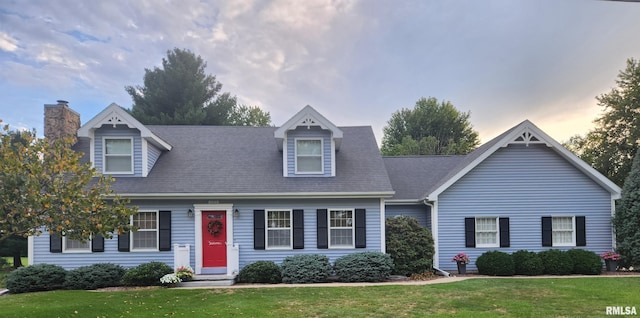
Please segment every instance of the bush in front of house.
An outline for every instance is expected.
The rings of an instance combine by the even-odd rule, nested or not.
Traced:
[[[165,263],[159,262],[149,262],[129,269],[123,276],[121,281],[122,285],[129,286],[161,286],[160,278],[167,274],[173,273],[173,269]]]
[[[7,274],[5,282],[6,282],[6,288],[12,293],[22,293],[40,291],[58,290],[63,288],[67,272],[65,269],[58,265],[46,264],[38,264],[19,268]]]
[[[539,252],[538,254],[542,260],[544,268],[543,274],[554,275],[567,275],[572,273],[574,264],[572,260],[569,255],[565,252],[560,250],[554,249]]]
[[[515,267],[513,259],[511,255],[503,252],[497,251],[488,251],[479,256],[476,260],[476,267],[478,268],[478,272],[483,275],[496,276],[509,276],[514,275],[515,271]]]
[[[601,273],[603,266],[602,261],[599,255],[593,252],[581,249],[572,249],[565,252],[573,262],[573,267],[572,274],[593,275],[597,275]]]
[[[94,289],[119,286],[122,278],[126,271],[126,269],[119,265],[107,263],[100,263],[77,268],[68,272],[64,285],[66,289],[81,290],[90,290]]]
[[[276,284],[282,282],[282,272],[280,267],[272,261],[257,261],[247,265],[240,270],[238,277],[238,281],[242,283],[257,283]]]
[[[302,254],[300,255],[290,256],[285,258],[281,264],[282,274],[282,281],[285,283],[314,283],[325,282],[332,271],[332,269],[327,256],[318,254]]]
[[[525,250],[520,250],[513,253],[512,256],[515,268],[515,275],[529,275],[527,276],[543,275],[544,267],[541,259],[537,253]]]
[[[388,217],[385,223],[386,229],[385,233],[386,237],[386,252],[391,256],[394,266],[393,274],[408,276],[415,273],[423,273],[432,269],[432,264],[434,253],[434,241],[431,232],[428,228],[422,227],[414,217],[402,216]]]
[[[346,255],[339,258],[335,261],[334,268],[336,275],[339,276],[340,281],[347,282],[377,282],[386,280],[392,272],[393,268],[393,261],[389,255],[381,252],[360,252]]]

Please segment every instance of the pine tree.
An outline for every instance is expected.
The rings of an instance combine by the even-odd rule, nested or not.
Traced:
[[[622,197],[617,207],[615,216],[613,220],[615,229],[617,246],[616,250],[622,257],[622,262],[624,266],[640,265],[640,149],[635,155],[632,166],[631,171],[625,181],[622,193]]]

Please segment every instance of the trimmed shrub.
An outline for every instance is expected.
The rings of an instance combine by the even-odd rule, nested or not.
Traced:
[[[479,256],[476,261],[476,265],[480,274],[492,276],[509,276],[514,275],[515,271],[515,267],[513,259],[511,255],[503,252],[497,251],[488,251]]]
[[[576,274],[591,275],[597,275],[601,273],[603,266],[602,261],[599,255],[593,252],[585,250],[579,249],[572,249],[566,252],[566,253],[573,262],[573,268],[572,273]]]
[[[537,253],[525,250],[520,250],[513,253],[512,256],[514,262],[515,270],[515,275],[527,275],[531,276],[538,275],[542,275],[544,271],[544,267],[541,259]]]
[[[282,273],[282,281],[285,283],[312,283],[325,282],[332,271],[332,269],[327,256],[318,254],[302,254],[300,255],[290,256],[284,259],[281,265]]]
[[[271,261],[257,261],[247,265],[240,270],[238,277],[239,282],[244,283],[261,283],[276,284],[282,282],[282,274],[281,269],[278,265]]]
[[[3,268],[7,268],[9,267],[9,263],[4,257],[0,257],[0,270],[5,269]]]
[[[390,255],[379,252],[360,252],[342,256],[335,261],[334,268],[336,275],[339,276],[340,281],[347,282],[377,282],[386,280],[392,272],[393,266],[393,262]]]
[[[165,263],[159,262],[149,262],[130,269],[123,275],[121,283],[126,286],[161,286],[160,278],[167,274],[173,273],[173,269]]]
[[[554,249],[542,251],[538,253],[543,263],[544,269],[543,273],[550,275],[567,275],[572,273],[573,269],[573,261],[566,252],[560,250]]]
[[[421,273],[432,270],[433,257],[435,252],[434,247],[434,243],[431,231],[427,228],[420,226],[416,218],[406,216],[388,217],[385,222],[386,228],[386,252],[391,256],[394,266],[393,274],[408,276],[415,273]]]
[[[89,290],[101,288],[119,286],[122,278],[126,271],[122,266],[108,263],[99,263],[94,265],[80,267],[68,272],[64,285],[66,289],[85,290]]]
[[[21,293],[39,291],[45,291],[61,289],[63,288],[67,272],[65,269],[58,265],[46,264],[38,264],[19,268],[6,275],[6,287],[12,293]]]

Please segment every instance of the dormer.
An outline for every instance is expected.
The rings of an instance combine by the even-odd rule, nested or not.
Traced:
[[[274,134],[278,148],[283,154],[283,176],[288,177],[332,177],[336,175],[336,165],[335,161],[336,153],[339,149],[343,138],[343,133],[340,129],[311,107],[308,105],[277,129]]]
[[[170,151],[172,146],[156,135],[117,104],[113,103],[77,130],[79,137],[90,138],[90,150],[89,157],[93,166],[102,173],[122,177],[146,177],[163,151]]]

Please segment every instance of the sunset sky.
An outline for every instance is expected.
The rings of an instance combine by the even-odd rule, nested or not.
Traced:
[[[59,99],[67,100],[85,122],[113,102],[130,109],[133,101],[123,88],[128,85],[141,85],[145,69],[159,66],[167,51],[175,47],[189,49],[208,62],[207,72],[216,75],[225,91],[237,96],[240,103],[259,106],[272,114],[273,125],[280,125],[304,106],[309,104],[338,126],[371,125],[379,142],[382,138],[382,129],[395,110],[412,107],[420,97],[434,97],[452,102],[458,110],[471,112],[470,120],[484,142],[525,119],[529,119],[557,140],[564,141],[573,135],[586,133],[601,110],[594,97],[610,91],[627,58],[640,58],[640,3],[578,0],[466,1],[250,1],[35,1],[5,1],[0,3],[0,118],[14,128],[36,128],[41,135],[43,122],[43,104],[52,104]]]

